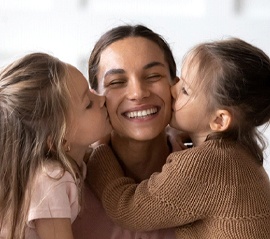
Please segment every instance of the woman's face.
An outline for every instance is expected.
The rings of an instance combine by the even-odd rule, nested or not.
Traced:
[[[153,42],[141,37],[130,37],[125,39],[117,41],[108,46],[101,54],[98,75],[98,93],[102,94],[106,96],[106,103],[112,125],[115,131],[121,136],[141,141],[153,139],[160,134],[169,123],[171,116],[171,98],[169,81],[170,77],[169,67],[164,57],[162,50]]]

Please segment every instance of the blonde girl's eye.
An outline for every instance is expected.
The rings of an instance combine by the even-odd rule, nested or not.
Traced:
[[[86,109],[91,109],[93,105],[93,101],[90,101],[88,105],[87,104]]]

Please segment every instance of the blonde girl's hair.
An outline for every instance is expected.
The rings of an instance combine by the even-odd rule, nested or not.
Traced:
[[[0,156],[0,229],[4,226],[8,234],[7,239],[24,238],[31,191],[31,186],[36,170],[42,166],[45,161],[52,160],[59,162],[63,169],[70,172],[75,179],[79,173],[72,160],[68,158],[63,148],[63,144],[67,126],[68,104],[70,101],[70,94],[67,85],[66,77],[68,76],[67,65],[56,58],[44,53],[29,54],[14,62],[2,70],[0,74]]]
[[[201,91],[207,96],[209,102],[208,107],[209,111],[221,108],[228,110],[233,115],[233,125],[228,131],[221,133],[209,135],[207,139],[229,137],[233,138],[239,142],[257,158],[259,162],[263,163],[263,151],[266,146],[264,138],[257,128],[264,124],[269,125],[270,113],[270,59],[262,50],[238,38],[229,38],[223,40],[203,43],[198,45],[191,49],[184,59],[183,64],[187,63],[188,72],[192,70],[196,70],[196,77],[195,81],[197,94]]]

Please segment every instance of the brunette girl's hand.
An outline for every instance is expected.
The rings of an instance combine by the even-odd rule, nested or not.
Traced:
[[[96,148],[100,145],[104,144],[108,145],[110,144],[111,136],[110,134],[109,134],[104,137],[93,143],[94,144],[89,145],[89,147],[85,154],[84,159],[83,159],[86,164],[87,164],[91,155],[95,148]]]
[[[92,148],[94,149],[98,147],[98,146],[103,144],[110,145],[111,138],[111,134],[109,134],[105,136],[92,144],[91,145]]]
[[[85,153],[83,160],[85,163],[86,164],[87,164],[91,155],[93,151],[93,147],[91,147],[91,144]]]
[[[185,145],[185,144],[191,141],[187,133],[182,132],[173,128],[169,126],[167,126],[166,129],[166,133],[171,144],[173,153],[174,152],[189,148]]]

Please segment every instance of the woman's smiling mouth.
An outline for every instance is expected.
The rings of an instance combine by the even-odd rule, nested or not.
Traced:
[[[123,115],[126,117],[131,118],[129,119],[138,118],[143,118],[151,116],[157,113],[158,111],[158,107],[153,107],[153,108],[142,110],[133,111],[124,113]]]

